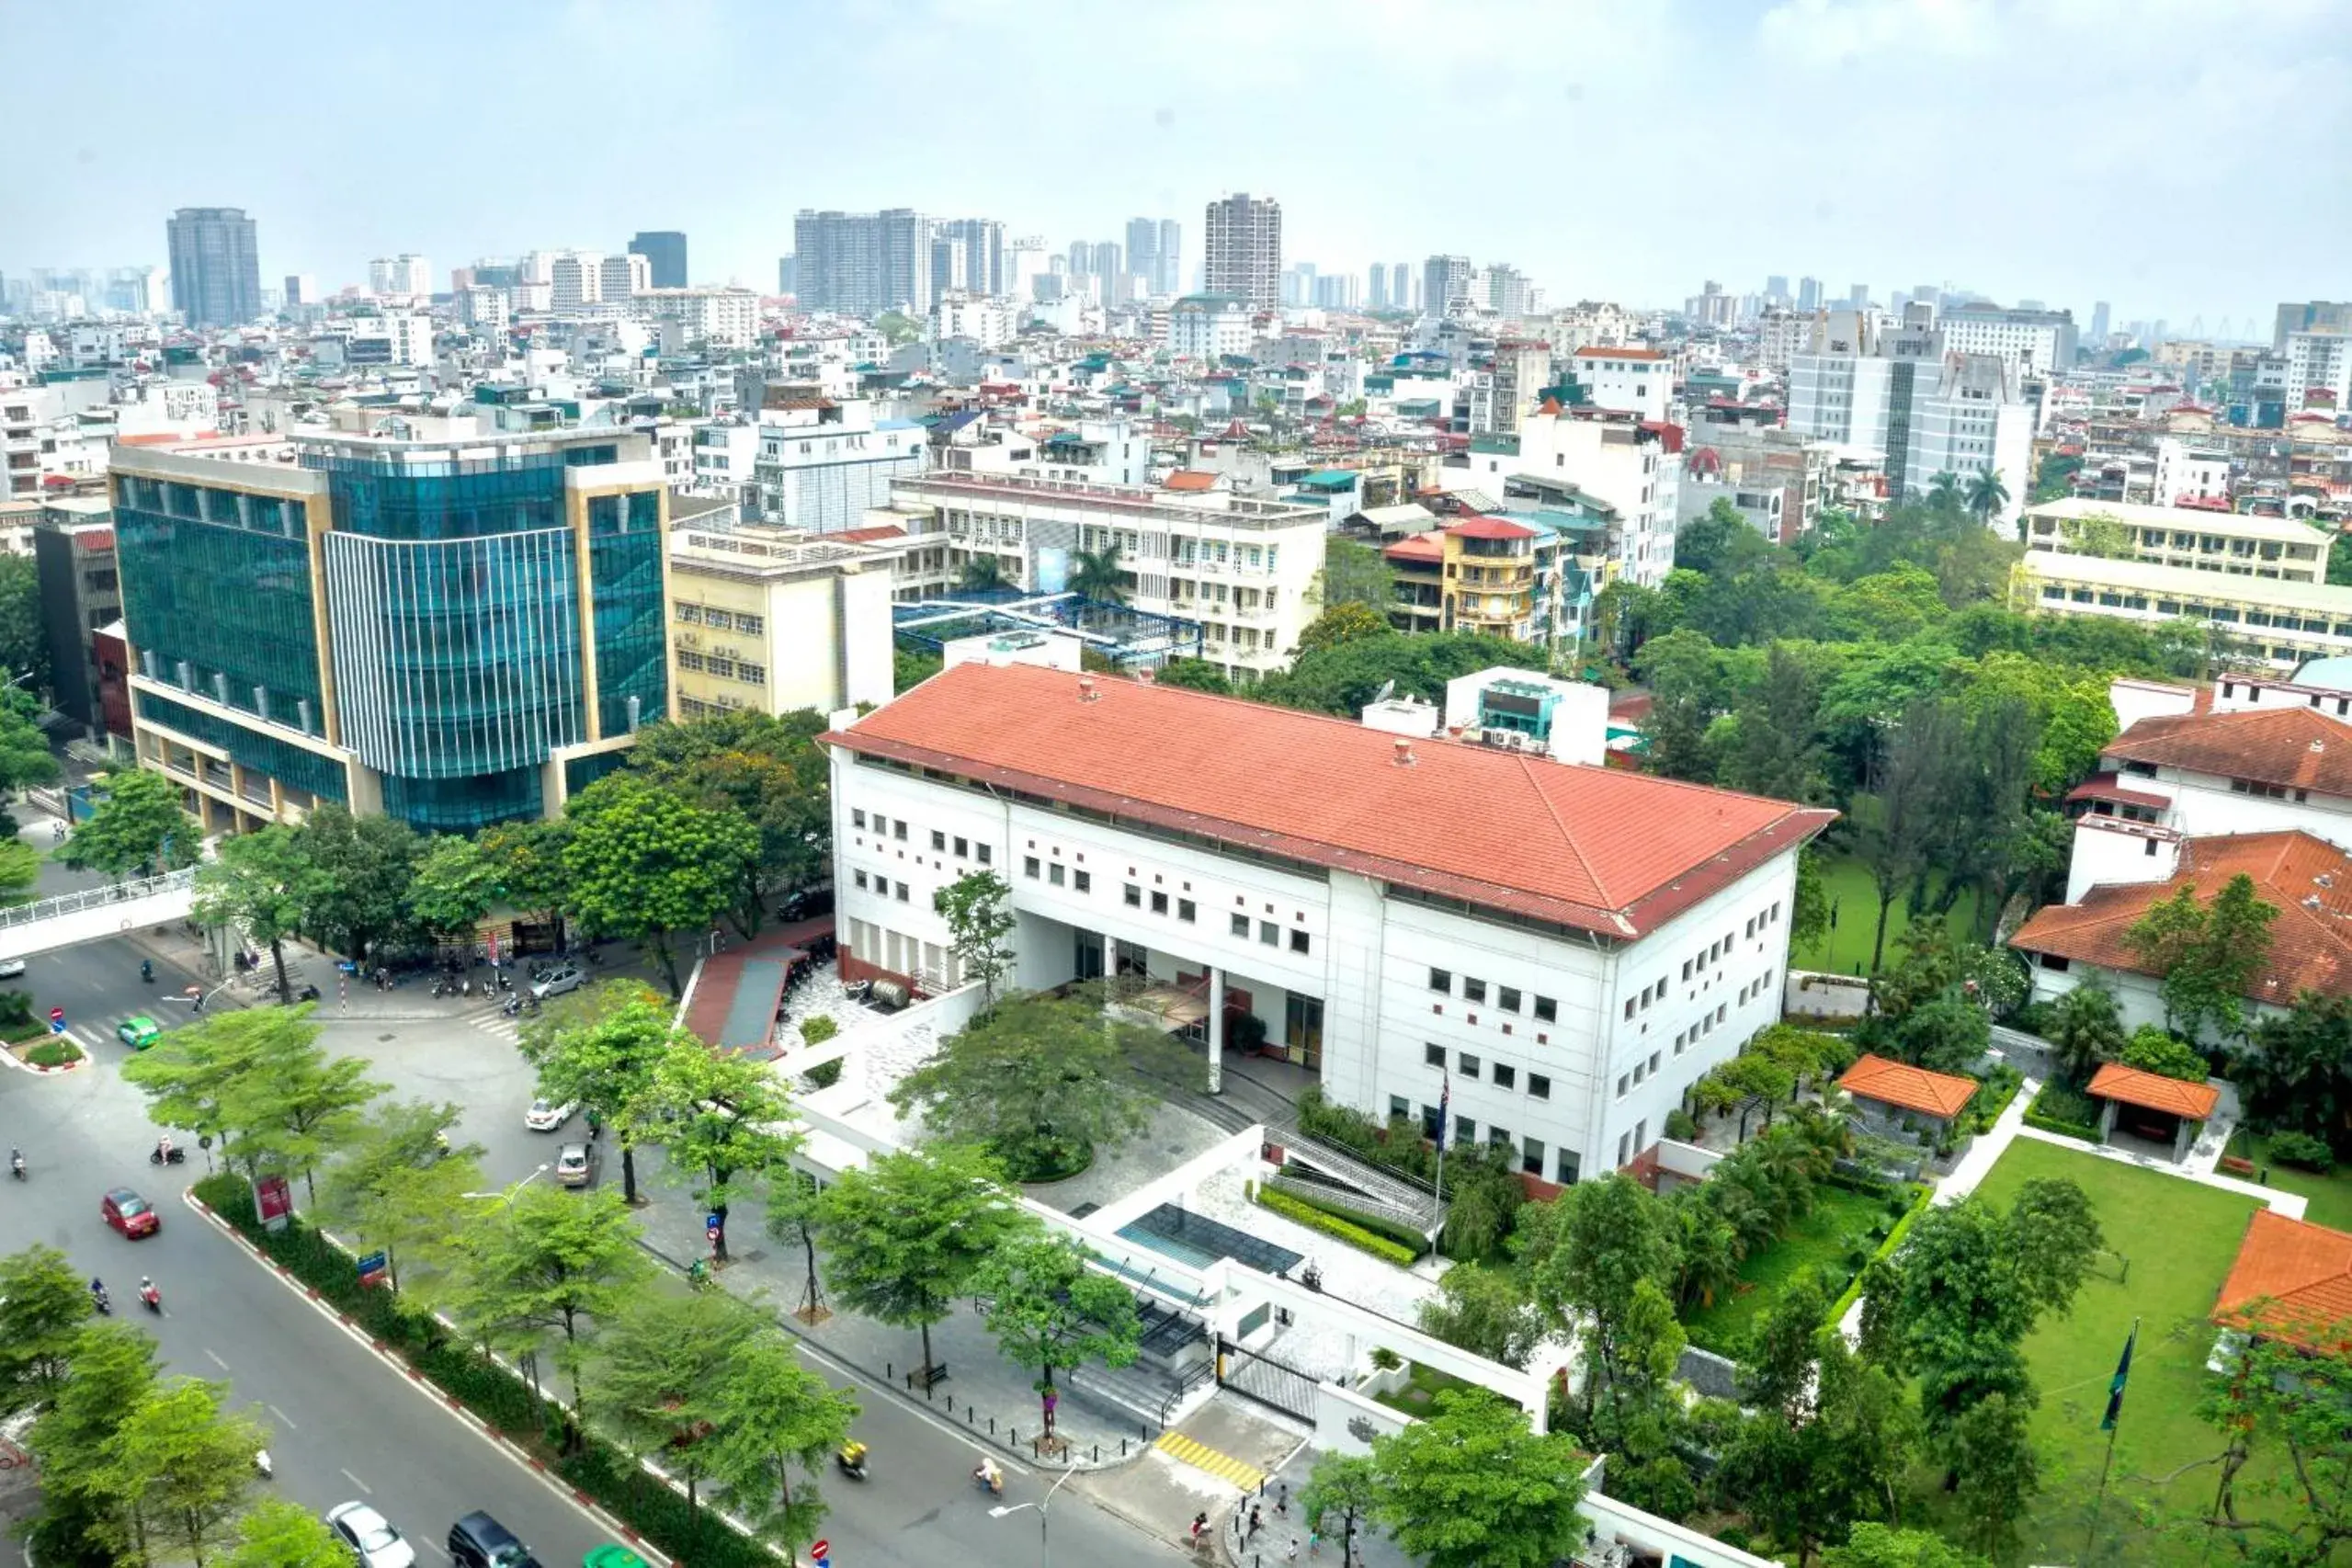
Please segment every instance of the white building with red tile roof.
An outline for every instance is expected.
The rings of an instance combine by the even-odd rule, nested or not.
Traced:
[[[1453,1117],[1449,1138],[1507,1144],[1526,1172],[1553,1182],[1613,1170],[1656,1139],[1687,1086],[1779,1017],[1798,851],[1835,813],[1608,768],[1563,765],[1529,753],[1395,736],[1339,720],[1139,682],[1030,667],[954,667],[831,733],[838,926],[845,975],[891,974],[934,993],[960,981],[933,895],[968,871],[993,869],[1011,885],[1019,987],[1039,989],[1113,971],[1222,1001],[1199,1025],[1212,1063],[1262,1027],[1267,1050],[1312,1071],[1333,1099],[1378,1116]]]

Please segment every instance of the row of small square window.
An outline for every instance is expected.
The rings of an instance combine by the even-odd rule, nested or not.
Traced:
[[[1495,1086],[1506,1089],[1517,1089],[1518,1072],[1514,1066],[1500,1062],[1485,1065],[1478,1055],[1464,1051],[1455,1053],[1452,1071],[1467,1080],[1479,1080],[1483,1070]],[[1526,1091],[1532,1099],[1548,1100],[1551,1093],[1551,1079],[1546,1074],[1528,1073]],[[1425,1063],[1446,1071],[1449,1060],[1447,1048],[1435,1043],[1425,1043]]]
[[[1172,912],[1180,923],[1197,923],[1198,906],[1195,899],[1172,896],[1164,891],[1143,889],[1139,883],[1125,883],[1122,889],[1122,902],[1127,907],[1148,908],[1152,914],[1165,915]],[[1030,881],[1042,878],[1051,886],[1069,886],[1081,894],[1091,891],[1091,874],[1083,869],[1066,868],[1060,862],[1041,862],[1038,857],[1024,857],[1024,876]],[[1262,945],[1279,947],[1283,942],[1282,928],[1276,921],[1256,922],[1256,937]],[[1252,920],[1246,914],[1235,913],[1229,916],[1231,935],[1245,940],[1252,935]],[[1311,951],[1310,933],[1295,927],[1289,932],[1289,948],[1292,952],[1305,954]]]
[[[1616,1085],[1616,1096],[1621,1099],[1634,1087],[1639,1086],[1660,1071],[1663,1052],[1653,1051],[1643,1061],[1636,1063],[1630,1073],[1619,1074]]]
[[[893,883],[889,877],[875,872],[870,878],[866,870],[859,869],[853,872],[854,886],[860,890],[869,890],[883,895],[892,895]],[[895,883],[895,898],[897,902],[911,903],[909,885],[902,881]]]
[[[1677,1033],[1673,1043],[1674,1053],[1678,1056],[1689,1047],[1710,1035],[1727,1019],[1728,1005],[1720,1004],[1712,1012],[1702,1016],[1698,1022]],[[1746,998],[1744,994],[1742,1000],[1744,1006]]]
[[[1520,989],[1498,984],[1494,989],[1494,1004],[1500,1010],[1516,1014],[1521,1012],[1523,997]],[[1460,995],[1467,1002],[1483,1006],[1488,1002],[1489,987],[1485,981],[1465,976],[1461,980]],[[1540,995],[1530,997],[1532,1016],[1540,1021],[1557,1022],[1557,1004],[1555,999]],[[1449,971],[1434,967],[1428,970],[1428,989],[1452,995],[1454,977]]]
[[[931,848],[937,853],[951,853],[958,858],[970,858],[983,866],[993,864],[993,846],[984,841],[972,841],[961,836],[951,837],[943,832],[933,829],[930,834]],[[900,842],[908,842],[911,824],[903,818],[893,820],[878,812],[871,813],[870,828],[878,835],[887,835]],[[853,826],[861,830],[869,827],[869,813],[862,809],[852,809]]]
[[[1493,1148],[1509,1149],[1516,1146],[1520,1153],[1522,1172],[1543,1178],[1547,1148],[1543,1141],[1528,1136],[1516,1140],[1506,1129],[1490,1125],[1486,1131],[1486,1142]],[[1563,1147],[1558,1151],[1555,1178],[1563,1185],[1575,1183],[1580,1173],[1580,1157]],[[1450,1141],[1456,1146],[1478,1142],[1478,1123],[1470,1117],[1456,1117]],[[1419,1108],[1424,1137],[1436,1139],[1442,1113],[1436,1106],[1423,1105]],[[1391,1118],[1412,1118],[1415,1108],[1405,1097],[1392,1095],[1390,1098]]]

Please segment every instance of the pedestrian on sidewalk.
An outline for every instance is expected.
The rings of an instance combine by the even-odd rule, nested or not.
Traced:
[[[1288,1491],[1288,1484],[1286,1481],[1278,1483],[1276,1509],[1278,1516],[1287,1517]]]
[[[1298,1560],[1300,1543],[1298,1538],[1294,1535],[1290,1540],[1286,1554],[1286,1562],[1294,1562]]]
[[[1308,1538],[1309,1552],[1310,1559],[1319,1559],[1320,1555],[1321,1534],[1319,1522],[1311,1526]]]
[[[1261,1510],[1258,1505],[1254,1502],[1250,1507],[1244,1539],[1244,1544],[1255,1539],[1262,1525]]]

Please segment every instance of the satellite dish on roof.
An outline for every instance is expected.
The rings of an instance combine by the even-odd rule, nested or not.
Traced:
[[[1394,693],[1396,681],[1392,678],[1383,683],[1372,700],[1376,704],[1387,701]]]

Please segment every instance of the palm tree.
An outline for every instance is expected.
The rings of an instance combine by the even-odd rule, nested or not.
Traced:
[[[1938,472],[1931,477],[1926,499],[1928,506],[1933,510],[1940,512],[1955,512],[1960,507],[1960,477],[1953,471],[1947,470]]]
[[[2006,506],[2010,498],[2005,483],[1997,472],[1989,467],[1971,476],[1966,487],[1966,502],[1968,509],[1981,521],[1987,522]]]
[[[988,591],[1001,589],[1010,585],[1005,573],[1002,558],[992,554],[975,554],[965,564],[960,576],[960,586],[973,591]]]
[[[1711,1306],[1717,1294],[1735,1283],[1742,1252],[1741,1241],[1732,1225],[1700,1199],[1700,1188],[1687,1188],[1676,1195],[1680,1240],[1677,1298],[1687,1305]]]
[[[1096,551],[1076,551],[1074,554],[1067,582],[1068,588],[1085,599],[1124,605],[1128,597],[1120,580],[1125,574],[1120,560],[1120,548],[1115,538]]]

